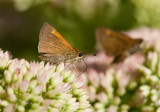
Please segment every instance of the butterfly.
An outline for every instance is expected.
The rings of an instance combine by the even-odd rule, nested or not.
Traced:
[[[49,62],[52,64],[58,64],[62,62],[72,63],[76,61],[81,59],[83,55],[83,53],[79,50],[70,45],[57,31],[54,27],[47,23],[44,23],[41,29],[39,37],[38,51],[41,55],[39,57],[41,60]]]
[[[96,38],[98,42],[99,47],[104,51],[107,55],[115,57],[114,58],[114,59],[112,63],[117,63],[123,61],[126,57],[135,53],[136,53],[136,52],[141,50],[140,48],[140,44],[144,41],[141,39],[134,39],[122,33],[113,31],[105,28],[97,28],[96,31]]]

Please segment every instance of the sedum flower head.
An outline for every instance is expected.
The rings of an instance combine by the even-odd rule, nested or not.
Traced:
[[[156,51],[151,51],[149,52],[148,53],[147,58],[144,64],[145,65],[139,65],[138,68],[139,72],[140,72],[142,77],[139,81],[140,86],[138,87],[137,94],[138,98],[142,100],[140,101],[143,102],[141,105],[142,108],[140,109],[143,111],[147,111],[152,112],[154,111],[159,112],[160,102],[160,84],[160,70],[159,72],[160,64],[159,60],[160,56],[160,53]],[[143,107],[142,105],[143,104]]]
[[[140,55],[137,54],[133,56],[125,60],[126,61],[117,65],[113,65],[113,66],[107,68],[105,72],[100,72],[93,69],[92,68],[88,69],[87,76],[86,74],[87,82],[83,87],[85,89],[89,96],[89,99],[92,105],[92,108],[97,112],[118,112],[116,111],[127,112],[130,108],[130,104],[132,101],[130,97],[132,96],[132,91],[133,91],[137,88],[138,84],[136,81],[137,80],[139,76],[138,76],[134,74],[138,74],[136,70],[138,65],[141,64],[144,60],[144,58]]]
[[[66,112],[90,112],[93,110],[89,109],[90,105],[88,101],[87,102],[88,97],[84,91],[84,90],[80,88],[82,86],[83,82],[82,77],[76,78],[74,74],[71,73],[71,71],[63,72],[64,68],[64,64],[62,63],[57,66],[53,65],[50,65],[48,62],[45,66],[44,62],[39,63],[33,62],[30,63],[23,59],[20,60],[16,59],[11,59],[8,53],[9,52],[4,52],[0,49],[0,111],[9,112],[26,112],[24,111],[31,112]]]

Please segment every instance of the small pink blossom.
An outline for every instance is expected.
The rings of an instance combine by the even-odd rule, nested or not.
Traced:
[[[40,94],[42,91],[42,86],[44,85],[38,85],[33,89],[35,90],[33,90],[35,94]]]
[[[48,107],[50,104],[52,100],[51,99],[47,99],[43,101],[43,105],[44,107]]]
[[[14,106],[16,105],[13,104],[9,104],[11,105],[6,106],[3,111],[6,112],[15,112]]]
[[[82,86],[85,82],[83,76],[79,76],[78,78],[74,80],[72,88],[78,88]]]
[[[95,86],[95,87],[99,86],[99,82],[100,84],[98,73],[93,69],[89,69],[88,72],[88,79],[90,80],[91,84]]]
[[[98,94],[97,97],[98,100],[103,103],[107,103],[108,101],[108,95],[107,97],[106,93],[102,92]]]
[[[26,92],[29,86],[29,82],[27,81],[22,81],[19,85],[19,87],[22,92]]]

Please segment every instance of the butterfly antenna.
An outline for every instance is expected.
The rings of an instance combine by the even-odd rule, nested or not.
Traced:
[[[85,58],[82,58],[83,62],[84,62],[86,67],[84,71],[77,76],[78,77],[85,72],[86,72],[86,71],[88,67],[84,59]]]

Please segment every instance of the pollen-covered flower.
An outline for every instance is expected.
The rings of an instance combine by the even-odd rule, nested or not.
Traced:
[[[31,112],[38,112],[36,111],[45,112],[79,112],[83,111],[84,112],[91,112],[90,105],[88,101],[87,102],[88,97],[84,91],[84,90],[80,88],[82,86],[83,82],[82,77],[76,78],[74,74],[73,74],[69,71],[65,72],[64,69],[64,64],[62,63],[57,66],[53,65],[50,65],[48,62],[45,66],[44,62],[39,63],[33,62],[30,63],[23,59],[20,60],[16,59],[11,60],[9,55],[8,52],[4,52],[0,49],[0,111],[9,112],[17,112],[15,111],[24,112],[26,111]]]

